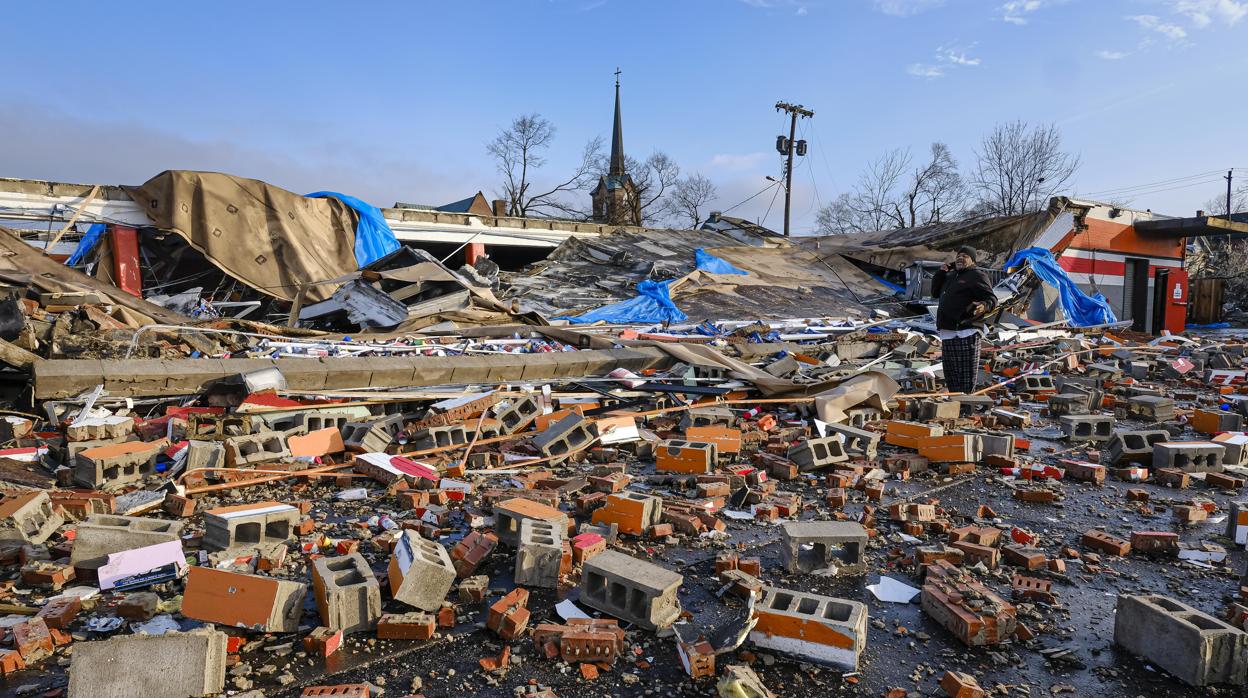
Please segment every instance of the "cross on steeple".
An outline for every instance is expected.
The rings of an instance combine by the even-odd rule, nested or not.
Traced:
[[[617,66],[617,68],[614,74],[616,77],[616,86],[618,87],[620,83],[619,80],[619,76],[621,75],[621,71]]]

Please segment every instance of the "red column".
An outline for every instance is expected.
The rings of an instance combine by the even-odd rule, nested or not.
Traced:
[[[110,232],[114,265],[114,275],[119,288],[137,297],[142,298],[142,291],[137,230],[132,227],[116,225],[110,225]]]
[[[485,254],[485,247],[484,243],[475,243],[468,243],[465,249],[465,263],[469,266],[473,266],[479,258]]]

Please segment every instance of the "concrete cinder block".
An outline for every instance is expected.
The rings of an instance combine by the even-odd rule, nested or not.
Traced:
[[[452,425],[450,426],[428,427],[414,431],[408,437],[406,446],[412,450],[426,450],[467,443],[468,439],[466,431],[463,425]]]
[[[1211,435],[1232,431],[1240,431],[1243,427],[1243,416],[1237,413],[1226,410],[1215,409],[1211,410],[1198,410],[1194,411],[1189,420],[1191,426],[1196,432]]]
[[[232,467],[289,458],[290,454],[286,444],[285,435],[279,432],[261,432],[249,435],[228,438],[221,442],[225,450],[225,459],[228,466]]]
[[[922,399],[918,403],[918,418],[925,421],[932,420],[954,420],[960,417],[962,403],[949,400]]]
[[[445,548],[436,542],[425,539],[413,530],[407,529],[398,537],[388,568],[388,577],[392,595],[394,599],[425,611],[437,611],[441,606],[456,577],[456,571]]]
[[[533,438],[532,445],[546,457],[558,460],[590,443],[594,438],[588,420],[578,414],[570,414]]]
[[[150,518],[96,514],[91,516],[77,526],[70,562],[75,568],[95,570],[107,563],[110,554],[171,541],[180,541],[180,535],[184,523]]]
[[[611,550],[607,550],[585,561],[583,568],[580,601],[590,607],[650,630],[665,628],[677,621],[681,611],[677,591],[683,580],[683,576],[652,563]]]
[[[1130,462],[1148,464],[1153,461],[1153,444],[1169,441],[1170,435],[1164,430],[1140,430],[1138,431],[1118,431],[1113,434],[1106,447],[1108,451],[1108,465],[1118,465]]]
[[[347,450],[353,452],[384,452],[403,428],[403,415],[391,415],[386,417],[366,421],[348,422],[342,426],[342,433],[344,444]]]
[[[1114,634],[1114,643],[1156,664],[1189,685],[1202,686],[1224,683],[1242,686],[1248,683],[1248,633],[1179,601],[1160,595],[1120,595],[1116,607]]]
[[[790,448],[787,453],[787,458],[798,465],[799,471],[806,472],[826,467],[835,463],[848,461],[849,457],[840,439],[835,436],[810,439]]]
[[[842,436],[844,451],[854,455],[858,455],[873,461],[877,456],[879,443],[883,437],[880,433],[863,429],[853,426],[842,424],[829,424],[825,427],[830,434],[838,434]]]
[[[866,570],[865,553],[868,535],[862,525],[854,522],[785,522],[782,526],[782,563],[790,573],[808,573],[835,565],[840,572],[848,574],[861,574]]]
[[[134,418],[116,415],[109,415],[104,417],[93,417],[77,420],[66,427],[65,431],[66,439],[75,442],[108,439],[124,438],[133,432],[134,424]]]
[[[186,461],[186,470],[190,470],[210,468],[221,468],[226,467],[225,448],[221,442],[211,441],[192,441],[188,442]]]
[[[223,632],[202,628],[187,632],[177,632],[158,635],[119,635],[106,640],[75,643],[69,670],[68,697],[73,698],[133,698],[137,696],[160,696],[168,698],[197,698],[224,692],[227,648],[227,636]]]
[[[282,543],[292,538],[302,516],[295,506],[274,501],[216,508],[204,512],[205,533],[202,545],[208,551],[218,551],[256,546],[261,544]]]
[[[565,513],[553,507],[526,499],[516,497],[499,503],[494,506],[495,530],[501,542],[516,548],[519,541],[521,522],[526,519],[534,519],[551,522],[561,529],[566,531],[568,519]]]
[[[983,460],[983,441],[980,434],[959,433],[920,439],[917,447],[918,453],[933,462],[977,463]]]
[[[854,601],[764,586],[762,599],[755,605],[754,614],[757,623],[750,633],[749,639],[755,646],[783,653],[799,659],[833,666],[846,671],[857,671],[860,655],[866,646],[868,613],[865,605]]]
[[[638,536],[642,535],[652,526],[661,522],[663,510],[662,499],[656,496],[626,490],[608,496],[605,504],[592,512],[591,523],[618,527],[619,532]]]
[[[1056,388],[1052,376],[1046,375],[1029,375],[1024,377],[1014,383],[1016,389],[1022,392],[1034,393],[1047,392],[1055,392]]]
[[[521,523],[514,572],[515,583],[520,585],[553,588],[557,588],[560,577],[564,547],[564,531],[551,522],[534,519],[524,519]]]
[[[73,477],[76,482],[84,486],[96,489],[114,490],[130,484],[138,483],[155,473],[156,459],[163,448],[168,445],[164,439],[152,442],[132,441],[100,446],[80,451],[76,456]]]
[[[1111,439],[1114,421],[1113,417],[1098,415],[1064,415],[1060,417],[1060,425],[1067,438],[1072,441],[1083,441],[1104,442]]]
[[[679,426],[683,431],[693,427],[720,426],[733,426],[736,422],[736,416],[730,409],[722,407],[703,407],[685,411],[680,418]]]
[[[1086,393],[1073,392],[1071,393],[1060,393],[1050,396],[1046,403],[1050,416],[1075,415],[1084,415],[1089,413],[1089,400],[1090,396]]]
[[[532,397],[527,395],[519,397],[513,397],[498,403],[492,409],[493,417],[500,422],[500,431],[505,434],[511,434],[524,429],[534,421],[542,412],[541,408]]]
[[[1156,395],[1138,395],[1128,399],[1127,404],[1128,415],[1133,418],[1152,421],[1160,421],[1172,419],[1174,415],[1174,403],[1172,399]]]
[[[181,613],[188,618],[262,632],[293,632],[298,629],[307,588],[307,584],[257,575],[238,573],[206,567],[191,567],[187,575]]]
[[[1173,468],[1188,472],[1222,472],[1223,466],[1224,449],[1221,445],[1211,442],[1158,442],[1153,445],[1153,453],[1152,466],[1154,470],[1162,468]]]
[[[44,491],[15,491],[0,495],[0,541],[6,541],[35,544],[43,544],[64,522],[64,517],[53,508],[52,501],[48,493]]]
[[[675,472],[693,474],[703,474],[711,472],[718,460],[718,448],[714,443],[682,440],[667,440],[655,447],[655,456],[656,470],[663,472]]]
[[[1224,433],[1214,437],[1212,441],[1223,446],[1224,450],[1223,465],[1248,466],[1248,434],[1240,433]],[[1247,400],[1240,404],[1248,404]]]
[[[323,626],[348,633],[371,629],[380,617],[382,602],[379,584],[366,559],[359,552],[348,555],[330,558],[319,558],[313,561],[312,571],[313,589]]]
[[[1005,458],[1013,458],[1015,454],[1015,435],[1007,433],[1002,433],[990,434],[987,433],[983,434],[979,434],[982,444],[984,458],[995,455]]]

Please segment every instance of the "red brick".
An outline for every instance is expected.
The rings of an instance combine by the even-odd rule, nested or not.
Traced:
[[[0,675],[7,675],[26,668],[25,662],[19,652],[15,650],[0,650]]]
[[[964,673],[951,671],[946,671],[940,681],[941,688],[952,698],[983,698],[985,694],[974,677]]]
[[[330,656],[340,648],[343,640],[344,634],[342,630],[335,630],[323,626],[315,628],[308,636],[303,638],[303,646],[308,653],[324,657]]]
[[[323,697],[342,698],[369,698],[370,694],[369,684],[343,684],[341,685],[308,687],[301,692],[301,698],[319,698]]]
[[[16,624],[11,629],[14,647],[26,664],[33,664],[50,655],[54,650],[54,644],[48,627],[44,619],[39,617],[35,617]]]
[[[1145,531],[1131,533],[1130,548],[1138,553],[1148,555],[1177,555],[1179,550],[1179,534],[1170,532],[1160,532]]]
[[[510,640],[515,639],[527,626],[530,614],[526,607],[530,593],[525,588],[517,588],[490,606],[487,617],[487,627],[500,635],[503,639]]]
[[[1093,529],[1085,532],[1081,540],[1083,546],[1109,555],[1125,556],[1130,552],[1131,546],[1129,542],[1119,539],[1104,532]]]
[[[81,600],[75,596],[58,597],[50,601],[38,612],[37,617],[43,618],[48,627],[65,631],[81,611]]]
[[[377,638],[382,639],[425,640],[431,639],[436,630],[437,621],[433,614],[419,612],[413,612],[402,614],[384,614],[379,620],[377,626]]]

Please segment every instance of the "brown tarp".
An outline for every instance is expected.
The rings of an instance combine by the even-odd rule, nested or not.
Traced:
[[[292,302],[302,284],[336,279],[359,268],[354,253],[355,213],[336,199],[310,199],[266,183],[220,173],[170,170],[159,174],[138,187],[124,188],[152,219],[155,227],[177,233],[226,273],[258,291]],[[306,298],[313,303],[328,298],[338,285],[333,283],[310,286]]]

